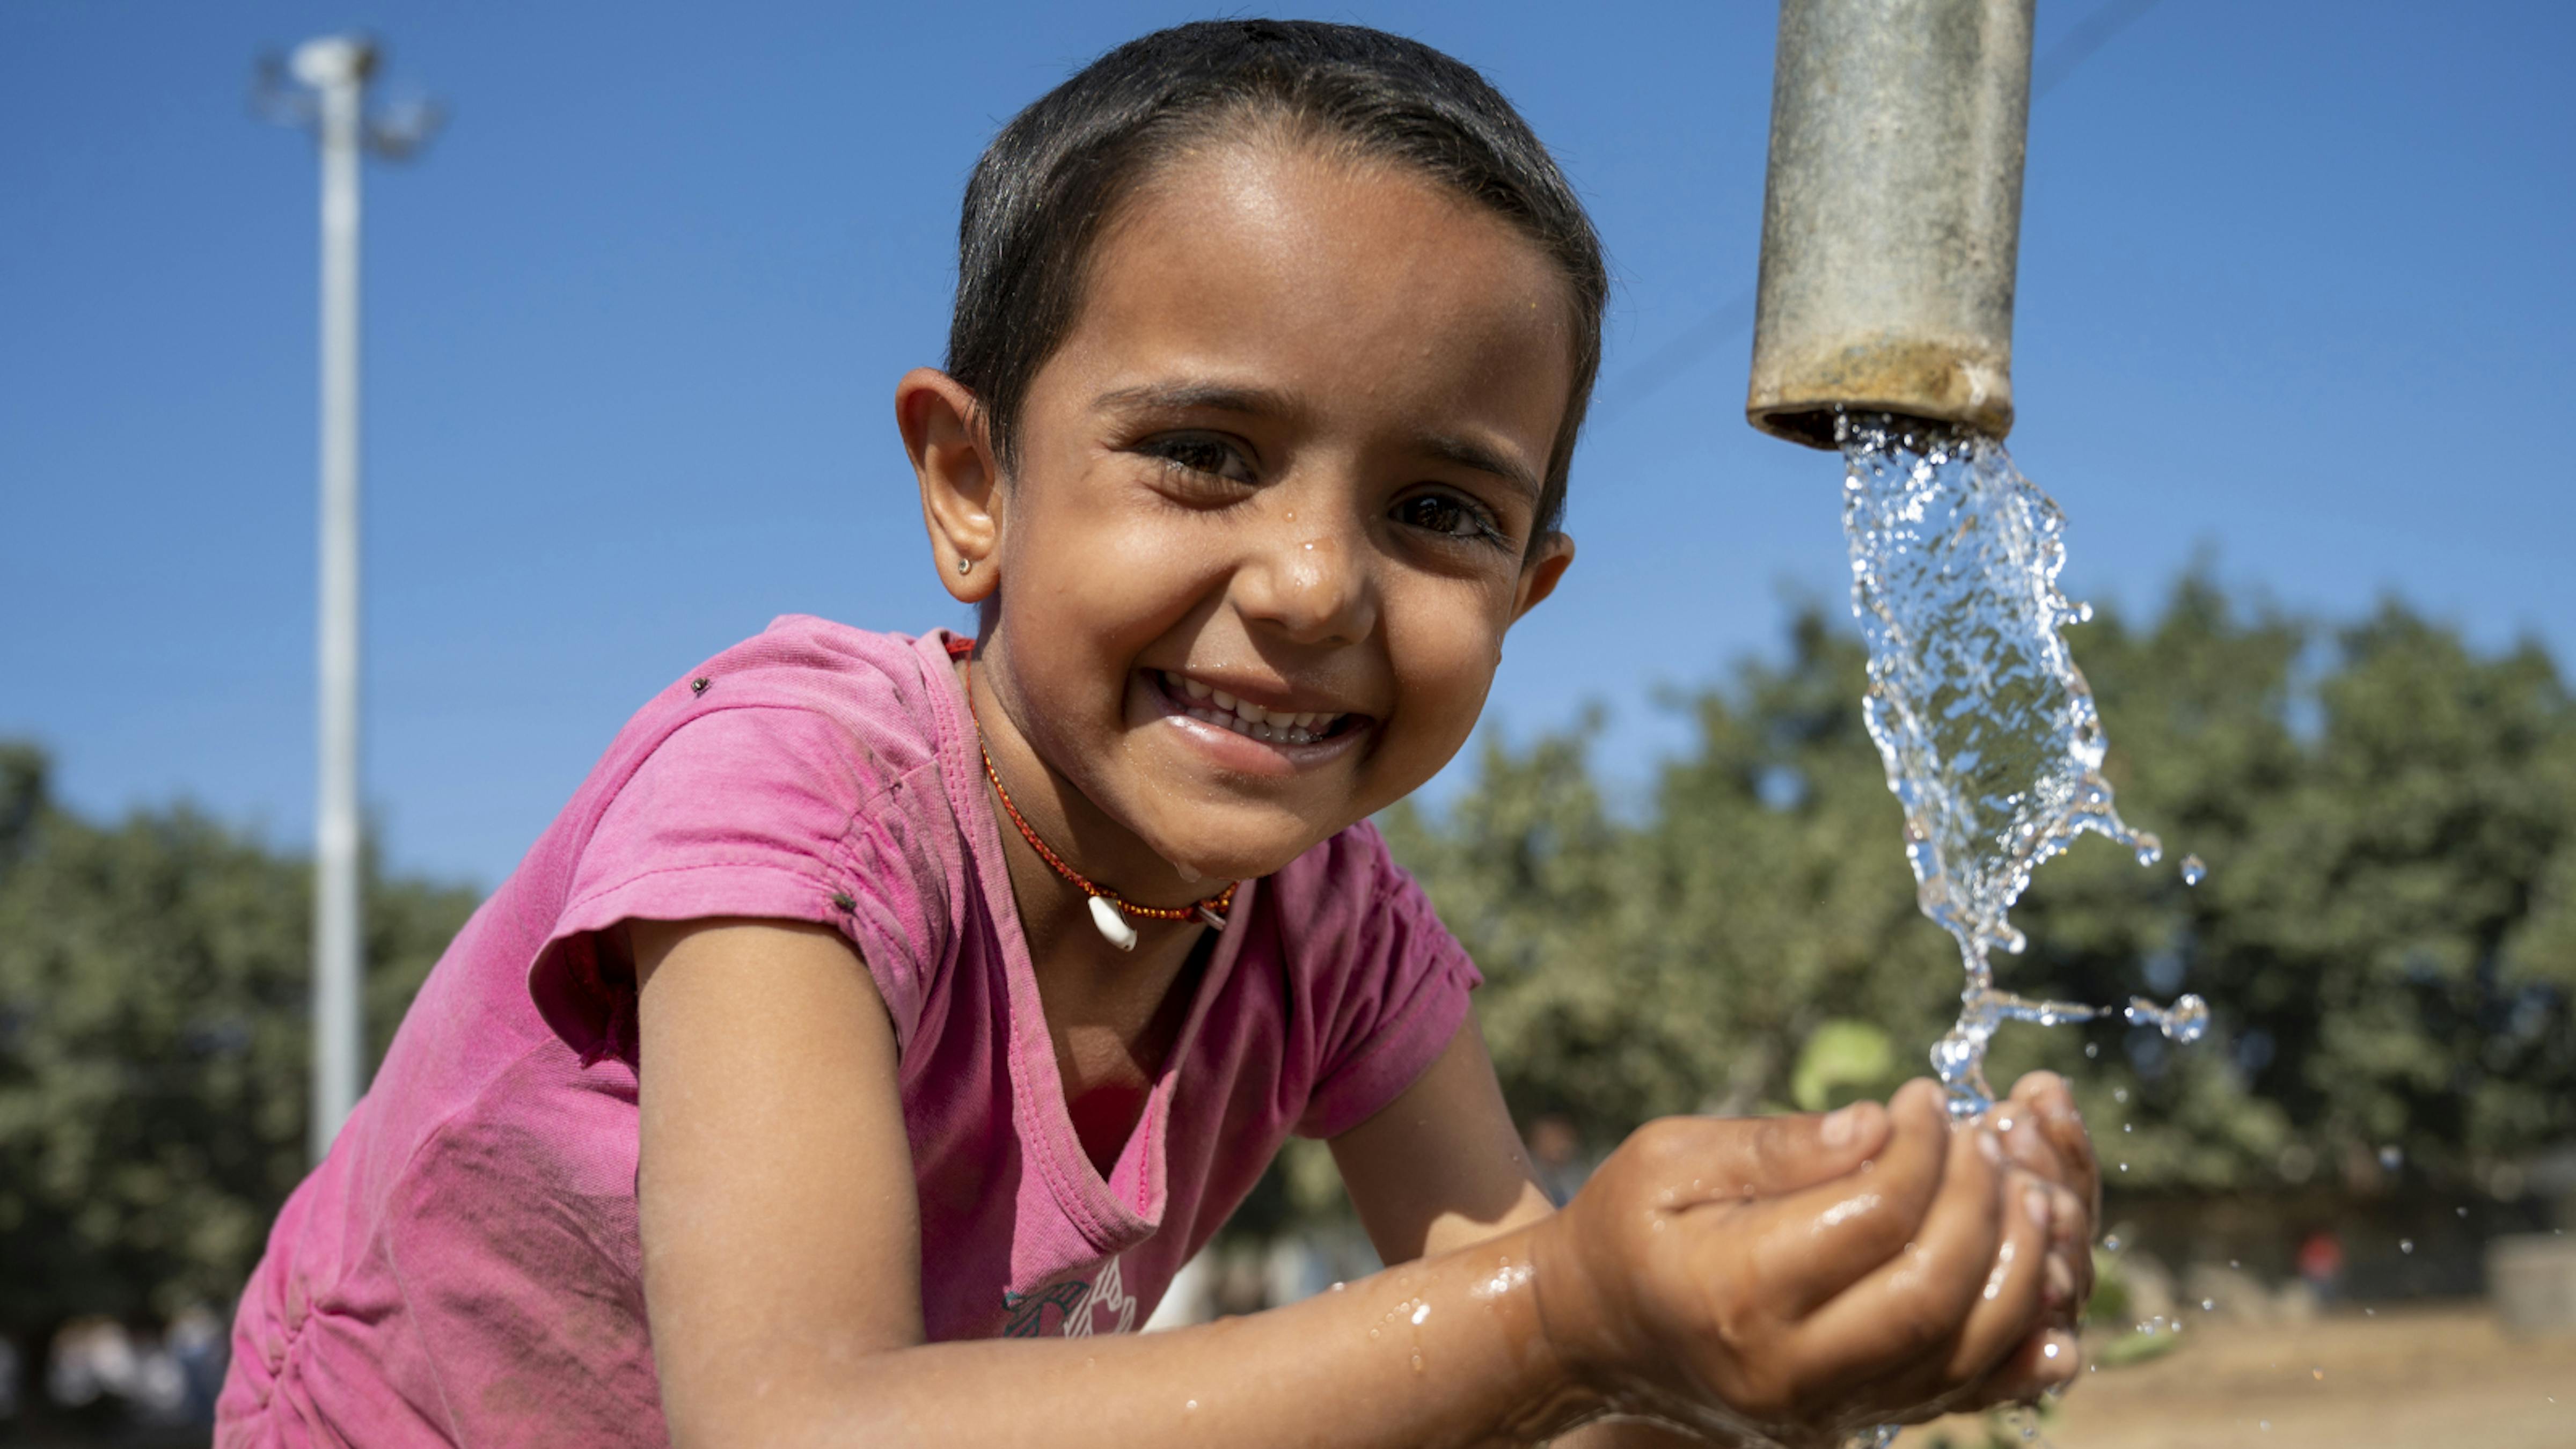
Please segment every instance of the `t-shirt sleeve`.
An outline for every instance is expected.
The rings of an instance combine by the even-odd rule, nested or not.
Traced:
[[[1295,883],[1321,893],[1321,899],[1301,902],[1296,886],[1283,891],[1279,904],[1286,917],[1324,925],[1291,960],[1305,960],[1310,1008],[1318,1014],[1320,1065],[1297,1135],[1331,1138],[1365,1121],[1392,1102],[1442,1053],[1468,1016],[1471,991],[1483,981],[1467,954],[1439,919],[1418,883],[1393,862],[1375,828],[1362,824],[1334,839],[1324,880]]]
[[[675,729],[643,760],[608,802],[573,866],[563,905],[530,971],[530,990],[549,1025],[588,1062],[607,1055],[634,1058],[634,981],[602,957],[595,934],[621,921],[748,917],[818,922],[838,929],[858,949],[894,1022],[899,1046],[909,1043],[926,991],[926,975],[945,954],[929,938],[944,918],[941,880],[914,798],[921,789],[937,792],[934,770],[890,782],[849,729],[820,711],[755,705],[710,712]]]

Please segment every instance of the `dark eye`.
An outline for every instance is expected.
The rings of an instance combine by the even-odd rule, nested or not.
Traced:
[[[1394,511],[1395,519],[1408,526],[1452,538],[1498,540],[1501,533],[1483,507],[1458,495],[1442,492],[1415,494],[1398,503]]]
[[[1183,434],[1149,439],[1138,450],[1175,468],[1248,484],[1257,481],[1251,465],[1241,450],[1222,438],[1200,434]]]

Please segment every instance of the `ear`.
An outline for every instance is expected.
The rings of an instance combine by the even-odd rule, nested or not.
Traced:
[[[940,370],[916,367],[898,382],[895,400],[896,421],[918,481],[927,533],[941,583],[960,602],[975,604],[986,600],[998,586],[998,547],[1002,508],[1000,475],[979,401],[971,391]]]
[[[1575,556],[1575,542],[1564,532],[1552,532],[1536,544],[1520,572],[1518,591],[1511,618],[1514,623],[1551,595]]]

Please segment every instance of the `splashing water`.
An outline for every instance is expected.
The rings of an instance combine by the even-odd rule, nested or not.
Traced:
[[[1995,987],[1990,951],[2021,952],[2026,940],[2006,917],[2038,866],[2088,830],[2128,846],[2145,866],[2162,855],[2158,839],[2121,821],[2101,768],[2106,742],[2089,689],[2060,631],[2091,616],[2089,607],[2069,604],[2056,584],[2064,558],[2062,513],[2016,469],[2001,442],[1885,414],[1845,414],[1836,419],[1846,463],[1845,524],[1853,574],[1853,603],[1869,652],[1866,722],[1904,812],[1908,855],[1923,912],[1958,941],[1968,978],[1958,1022],[1931,1052],[1955,1116],[1973,1116],[1993,1103],[1982,1065],[1992,1035],[2008,1019],[2051,1025],[2101,1016],[2107,1008],[2022,997]],[[2133,997],[2122,1015],[2187,1044],[2207,1027],[2206,1003],[2186,993],[2170,1009]]]

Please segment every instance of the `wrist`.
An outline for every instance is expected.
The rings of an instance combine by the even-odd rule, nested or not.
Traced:
[[[1447,1287],[1434,1291],[1471,1310],[1450,1320],[1484,1345],[1477,1356],[1487,1365],[1485,1409],[1470,1416],[1484,1427],[1470,1437],[1477,1443],[1537,1444],[1547,1442],[1602,1413],[1606,1403],[1549,1332],[1541,1303],[1537,1243],[1548,1236],[1546,1219],[1445,1254],[1428,1268]]]
[[[1527,1265],[1529,1301],[1539,1354],[1545,1358],[1547,1379],[1559,1396],[1586,1405],[1588,1417],[1609,1407],[1608,1368],[1612,1355],[1603,1326],[1607,1320],[1604,1305],[1580,1239],[1580,1223],[1562,1211],[1529,1227],[1522,1251]]]

